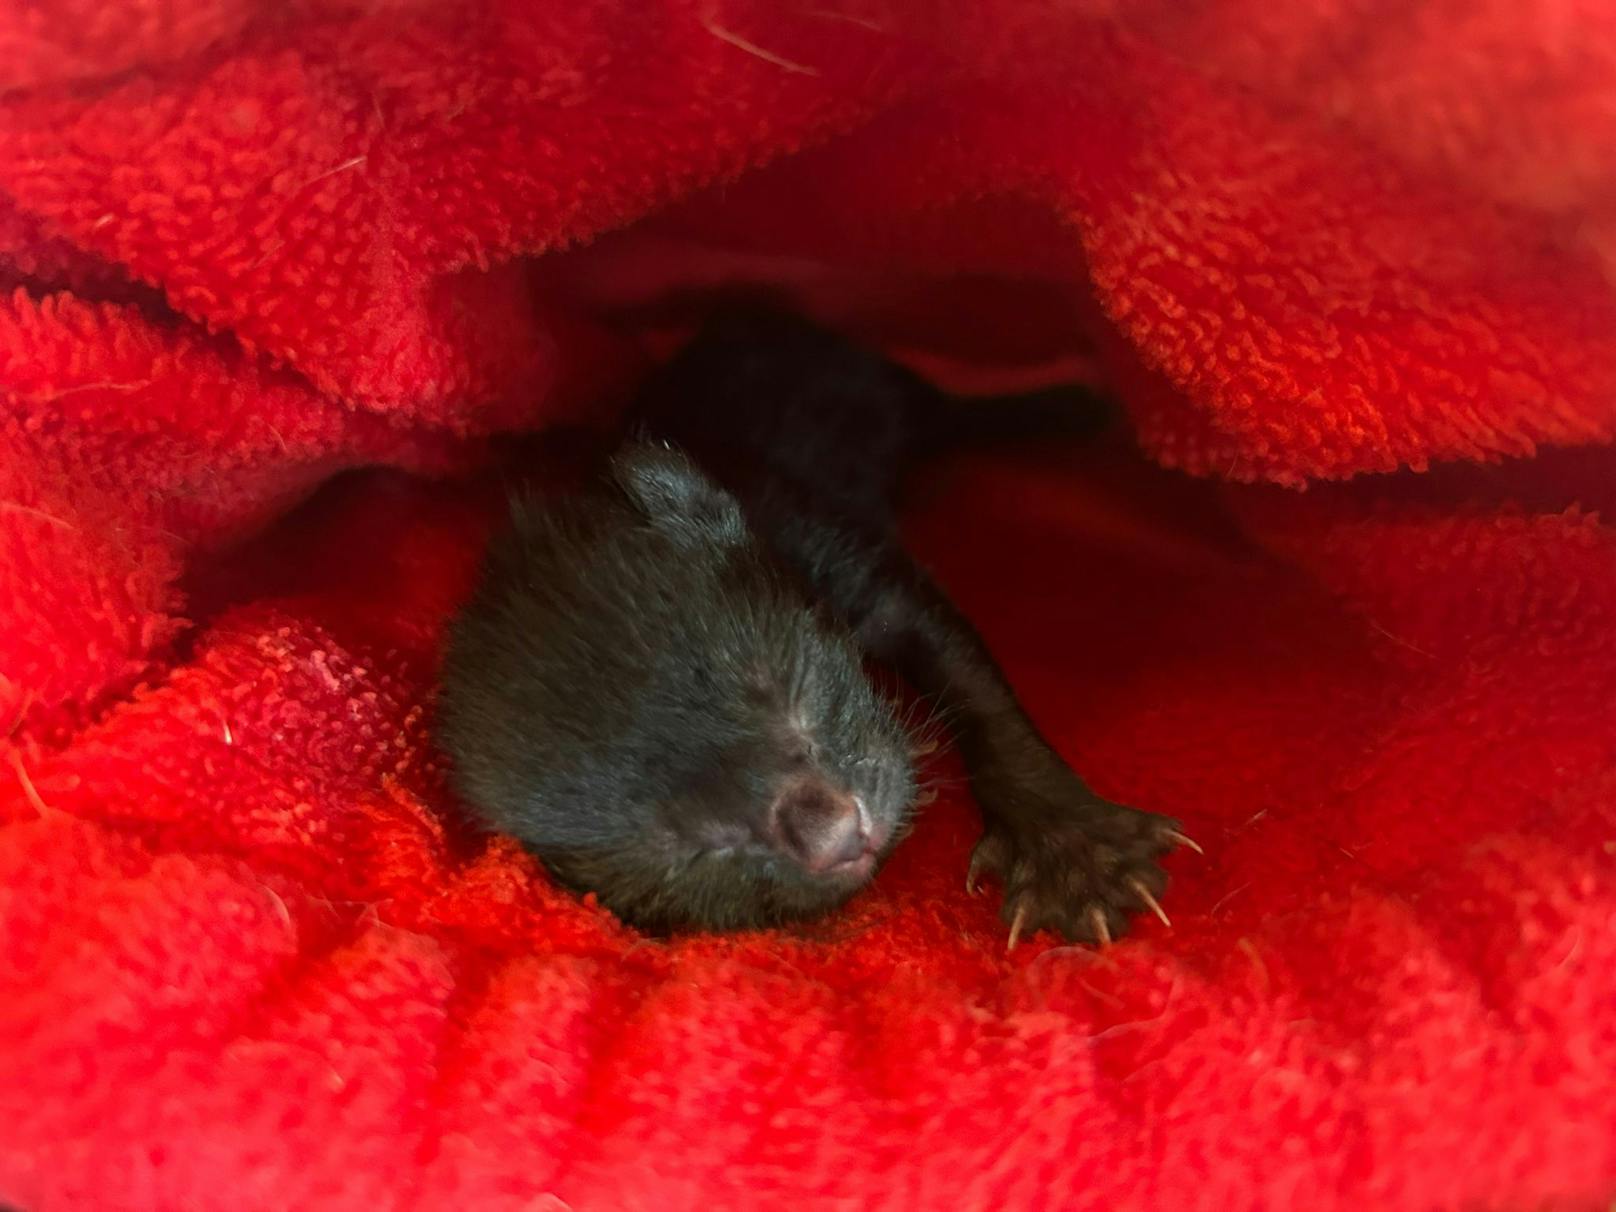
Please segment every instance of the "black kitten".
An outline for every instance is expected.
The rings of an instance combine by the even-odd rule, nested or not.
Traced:
[[[756,310],[720,318],[645,387],[635,430],[595,490],[516,504],[511,529],[493,544],[478,590],[451,628],[439,728],[463,796],[490,824],[527,842],[564,884],[593,892],[625,921],[652,928],[751,926],[813,916],[833,909],[867,881],[898,837],[916,792],[906,736],[861,669],[861,653],[885,661],[945,710],[987,826],[967,879],[988,871],[1002,879],[1012,945],[1023,930],[1049,926],[1073,938],[1105,942],[1126,931],[1129,913],[1156,905],[1167,880],[1156,860],[1184,839],[1169,819],[1112,804],[1095,795],[1036,731],[976,633],[897,542],[893,504],[902,464],[914,449],[990,416],[994,405],[954,405],[906,371],[799,319]],[[1036,403],[1006,416],[1047,415]]]

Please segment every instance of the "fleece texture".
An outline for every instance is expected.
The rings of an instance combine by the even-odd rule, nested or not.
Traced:
[[[0,1200],[19,1209],[1246,1208],[1602,1208],[1616,1191],[1616,536],[1600,516],[1616,499],[1616,21],[1582,0],[814,0],[364,0],[3,0],[0,31]],[[511,435],[607,411],[659,347],[631,317],[675,291],[762,281],[962,391],[1092,376],[1122,401],[1124,438],[938,464],[915,481],[907,524],[915,549],[979,624],[1049,737],[1105,795],[1178,817],[1207,853],[1171,857],[1170,930],[1151,920],[1103,954],[1040,935],[1007,955],[995,897],[962,889],[977,820],[954,758],[930,759],[938,799],[871,890],[814,928],[653,942],[557,890],[515,845],[465,828],[430,739],[438,640],[496,513]]]

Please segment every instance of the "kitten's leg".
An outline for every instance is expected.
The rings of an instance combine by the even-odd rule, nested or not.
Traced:
[[[861,644],[942,706],[970,775],[972,789],[984,815],[985,832],[972,857],[966,885],[973,890],[979,874],[997,875],[1004,888],[1002,915],[1009,926],[1012,947],[1021,935],[1047,926],[1070,938],[1105,944],[1126,932],[1131,914],[1147,910],[1166,920],[1159,903],[1168,881],[1158,859],[1179,844],[1194,846],[1171,819],[1115,804],[1100,797],[1062,760],[1033,724],[978,634],[948,598],[895,544],[883,544],[876,576],[865,581],[853,619]]]

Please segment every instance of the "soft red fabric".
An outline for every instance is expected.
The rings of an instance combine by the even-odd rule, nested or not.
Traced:
[[[377,0],[7,0],[0,15],[0,765],[0,1199],[23,1209],[930,1207],[1598,1208],[1616,1194],[1616,541],[1597,511],[1616,502],[1616,117],[1616,22],[1588,0],[1217,0],[444,3]],[[995,902],[960,887],[976,821],[951,758],[935,762],[940,798],[872,890],[806,930],[649,942],[552,888],[531,858],[461,827],[429,740],[437,642],[498,502],[489,437],[610,406],[652,345],[614,317],[677,288],[762,279],[964,389],[1100,373],[1124,399],[1145,457],[1116,444],[946,464],[915,485],[913,543],[981,625],[1048,733],[1106,794],[1180,817],[1208,853],[1173,857],[1172,918],[1101,954],[1040,936],[1007,955]]]

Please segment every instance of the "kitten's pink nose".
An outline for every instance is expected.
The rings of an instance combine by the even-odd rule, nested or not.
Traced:
[[[867,821],[856,797],[829,787],[817,780],[792,784],[775,803],[775,821],[781,848],[798,859],[806,870],[817,875],[860,863],[872,851]]]

